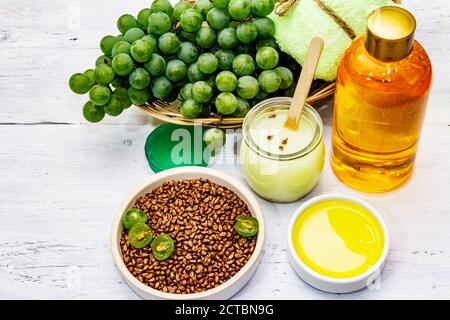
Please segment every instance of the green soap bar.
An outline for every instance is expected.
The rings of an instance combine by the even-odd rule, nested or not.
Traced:
[[[311,40],[315,37],[321,37],[324,41],[324,48],[315,74],[315,78],[322,79],[330,82],[335,80],[337,69],[341,56],[350,45],[352,41],[344,30],[317,4],[315,0],[301,0],[282,17],[272,13],[269,17],[275,22],[275,38],[280,48],[293,57],[302,65],[305,60],[308,47]],[[395,5],[393,1],[389,0],[321,0],[325,5],[330,8],[354,31],[357,36],[364,34],[366,29],[367,16],[374,10],[379,7],[389,5]]]
[[[158,127],[151,132],[147,138],[145,146],[145,154],[150,167],[155,173],[172,168],[186,166],[200,166],[204,167],[208,166],[210,156],[209,152],[205,152],[206,145],[202,138],[206,128],[199,126],[184,126],[168,123]]]

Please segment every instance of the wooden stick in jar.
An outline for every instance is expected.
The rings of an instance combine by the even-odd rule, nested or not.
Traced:
[[[316,37],[311,41],[304,64],[303,63],[302,69],[295,91],[291,105],[289,109],[288,117],[284,125],[287,128],[295,131],[298,127],[300,118],[307,98],[309,93],[314,76],[324,44],[323,39]]]

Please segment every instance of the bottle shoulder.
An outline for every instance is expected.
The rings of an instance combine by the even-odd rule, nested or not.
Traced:
[[[376,59],[369,54],[365,47],[364,36],[354,41],[353,45],[349,48],[342,58],[338,73],[338,78],[342,78],[342,74],[344,74],[353,81],[370,87],[371,85],[382,86],[387,90],[391,88],[395,89],[422,86],[426,87],[430,85],[432,74],[432,67],[431,62],[424,48],[415,40],[411,53],[404,59],[392,62],[384,62]]]

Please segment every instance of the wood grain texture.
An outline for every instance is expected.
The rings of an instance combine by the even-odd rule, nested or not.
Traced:
[[[110,224],[116,208],[125,195],[152,174],[146,163],[143,151],[146,137],[157,124],[137,109],[128,110],[123,116],[105,121],[97,125],[89,125],[82,119],[81,110],[85,97],[73,95],[66,87],[69,74],[91,67],[99,52],[98,43],[101,36],[114,32],[116,18],[126,11],[135,14],[149,1],[130,1],[120,5],[111,0],[77,0],[68,2],[44,0],[3,0],[0,9],[0,176],[0,298],[91,299],[134,299],[138,298],[122,281],[112,261],[108,242]],[[414,176],[407,185],[395,192],[377,196],[356,193],[338,182],[327,163],[319,186],[306,198],[293,204],[279,205],[260,200],[267,219],[267,242],[262,262],[253,279],[235,298],[240,299],[341,299],[450,298],[450,110],[448,106],[450,75],[450,32],[450,11],[445,0],[428,1],[407,0],[403,3],[416,15],[418,22],[417,39],[427,48],[434,65],[434,81]],[[311,288],[296,276],[287,261],[285,232],[290,215],[304,200],[327,191],[356,194],[380,209],[390,228],[392,239],[392,247],[386,268],[376,288],[345,295],[326,294]],[[229,136],[227,147],[214,166],[244,181],[232,147],[239,143]],[[329,157],[331,101],[327,101],[321,111],[325,124],[325,137]]]

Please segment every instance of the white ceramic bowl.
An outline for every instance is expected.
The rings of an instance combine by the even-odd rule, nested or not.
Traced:
[[[288,251],[291,264],[298,275],[307,283],[320,290],[333,293],[347,293],[357,291],[371,285],[380,275],[385,265],[388,256],[390,239],[388,229],[382,217],[374,207],[367,203],[353,196],[336,194],[327,194],[312,198],[304,203],[299,207],[291,218],[289,225],[288,233],[289,237],[288,242]],[[318,202],[330,199],[338,199],[347,200],[356,203],[369,210],[379,223],[383,231],[384,237],[384,247],[381,255],[378,261],[368,270],[364,273],[356,277],[341,279],[324,276],[314,271],[305,264],[296,253],[292,240],[293,229],[295,222],[305,209]]]
[[[230,176],[219,171],[211,169],[199,167],[182,167],[164,171],[151,176],[147,182],[139,187],[126,198],[118,209],[113,221],[111,228],[110,244],[114,261],[123,278],[133,291],[145,299],[175,299],[179,300],[188,299],[228,299],[239,291],[250,280],[257,268],[260,260],[265,239],[265,221],[261,210],[254,196],[247,188]],[[144,284],[135,278],[128,270],[122,258],[120,246],[120,239],[123,228],[122,223],[122,216],[135,202],[139,197],[144,195],[165,182],[172,180],[192,179],[205,178],[217,184],[228,188],[236,193],[247,205],[252,215],[258,219],[259,223],[259,231],[255,248],[251,257],[240,271],[230,279],[222,284],[212,289],[198,293],[188,294],[176,294],[166,293],[152,288]]]

